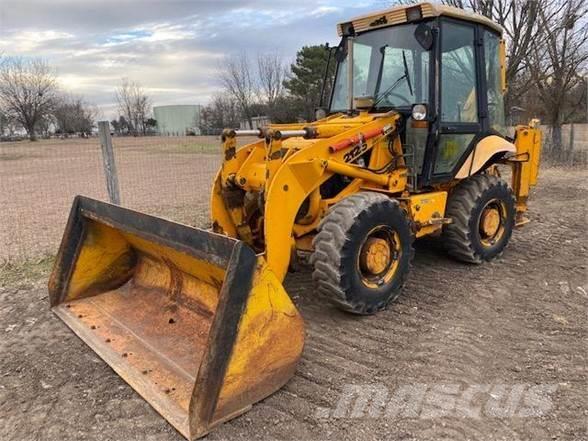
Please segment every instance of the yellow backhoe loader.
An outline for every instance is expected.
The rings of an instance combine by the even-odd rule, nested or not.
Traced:
[[[185,437],[196,439],[280,388],[294,373],[303,348],[304,330],[302,319],[281,284],[287,272],[300,259],[309,261],[318,295],[348,312],[367,315],[382,310],[401,293],[410,267],[414,238],[438,235],[452,257],[468,263],[483,263],[503,253],[515,226],[525,224],[529,189],[537,183],[541,142],[537,121],[515,128],[514,138],[505,137],[504,109],[505,75],[505,48],[501,28],[484,17],[428,2],[369,14],[337,25],[342,41],[333,53],[337,66],[330,101],[322,119],[308,123],[278,125],[252,130],[225,130],[222,135],[223,164],[214,181],[211,199],[212,233],[79,196],[75,199],[49,286],[51,307],[66,323]],[[510,185],[500,177],[499,164],[512,167]],[[237,148],[238,137],[256,135],[259,141]]]

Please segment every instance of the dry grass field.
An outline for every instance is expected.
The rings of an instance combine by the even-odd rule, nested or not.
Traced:
[[[585,171],[545,168],[531,197],[530,224],[516,232],[501,259],[482,266],[464,265],[447,257],[439,243],[429,240],[417,243],[415,261],[402,297],[387,310],[373,317],[358,317],[336,311],[315,294],[308,270],[289,275],[284,285],[304,317],[307,329],[305,349],[295,376],[283,389],[253,407],[250,412],[221,426],[205,439],[278,440],[480,440],[579,441],[587,439],[588,370],[587,346],[588,277],[586,232],[588,179]],[[49,311],[46,286],[51,259],[39,259],[19,265],[9,263],[0,268],[0,431],[2,440],[179,441],[183,438]],[[32,255],[55,250],[74,193],[105,197],[97,141],[74,141],[0,147],[1,249],[17,252],[24,247]],[[220,157],[206,147],[192,147],[193,139],[115,139],[124,204],[197,225],[206,224],[208,190]],[[483,409],[476,417],[449,410],[448,391],[436,401],[418,401],[414,414],[389,416],[336,416],[330,413],[349,384],[392,392],[403,385],[426,385],[430,388],[453,387],[460,393],[476,384],[482,387],[472,404]],[[542,414],[490,414],[482,403],[501,399],[490,392],[499,388],[529,390],[540,385],[551,391]],[[509,394],[517,406],[530,403]]]
[[[0,143],[0,237],[0,260],[16,260],[54,253],[61,237],[74,195],[80,194],[106,200],[107,195],[99,143],[96,138],[88,139],[46,140],[35,142]],[[123,205],[193,225],[206,225],[210,186],[220,163],[220,140],[215,137],[114,137],[113,141]]]

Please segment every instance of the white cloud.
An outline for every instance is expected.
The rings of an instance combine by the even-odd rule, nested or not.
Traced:
[[[85,95],[86,99],[110,110],[114,108],[114,91],[123,76],[139,81],[151,93],[155,103],[205,103],[219,88],[217,69],[219,61],[225,54],[246,51],[254,58],[259,52],[280,50],[286,60],[291,60],[302,45],[338,41],[335,26],[344,17],[351,17],[370,9],[381,0],[361,0],[362,8],[357,0],[190,0],[136,2],[129,0],[117,0],[116,7],[104,7],[104,0],[60,0],[59,14],[51,2],[38,1],[32,13],[29,3],[37,0],[8,0],[0,3],[0,51],[6,55],[21,56],[42,56],[57,69],[63,89]],[[373,1],[371,8],[365,5],[365,1]]]
[[[156,43],[157,42],[167,42],[191,39],[195,37],[195,32],[187,26],[182,24],[160,23],[161,24],[154,23],[146,25],[121,33],[115,34],[108,38],[105,42],[100,45],[103,47],[109,47],[125,45],[140,42]]]
[[[140,41],[150,42],[173,41],[189,39],[194,37],[195,33],[191,30],[187,29],[181,25],[174,25],[166,24],[164,25],[159,25],[153,28],[150,35],[140,38]]]
[[[314,17],[318,17],[329,14],[341,12],[342,8],[334,6],[321,6],[310,12],[312,13],[309,14]]]
[[[67,32],[52,30],[33,31],[27,30],[12,32],[5,37],[0,38],[0,47],[4,47],[5,50],[12,52],[26,52],[31,51],[43,44],[54,42],[57,40],[72,39],[74,35]]]

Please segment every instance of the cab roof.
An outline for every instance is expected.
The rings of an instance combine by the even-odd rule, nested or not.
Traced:
[[[418,21],[428,18],[441,16],[445,16],[459,19],[471,22],[479,23],[503,35],[503,31],[502,27],[484,16],[461,9],[443,5],[426,2],[422,3],[399,6],[380,11],[369,13],[338,24],[337,29],[339,36],[343,36],[343,28],[351,23],[355,32],[359,33],[374,29],[381,28],[406,23],[410,21]],[[407,10],[415,10],[420,8],[422,18],[415,20],[409,20],[407,17]]]

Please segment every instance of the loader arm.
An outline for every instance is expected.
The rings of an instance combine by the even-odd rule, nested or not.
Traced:
[[[317,123],[312,127],[319,138],[307,140],[297,136],[283,141],[282,132],[271,127],[266,134],[263,164],[259,160],[261,145],[257,143],[243,147],[225,160],[214,184],[211,211],[215,231],[230,235],[237,234],[238,238],[247,241],[241,233],[243,229],[241,207],[233,205],[235,201],[226,197],[228,192],[263,191],[264,207],[263,224],[265,257],[269,267],[281,281],[285,277],[294,247],[294,230],[296,216],[305,200],[333,175],[338,174],[386,189],[391,192],[400,192],[404,189],[406,170],[400,167],[391,174],[378,174],[349,163],[376,147],[384,144],[380,142],[383,135],[393,137],[399,154],[400,146],[395,130],[399,115],[394,112],[375,117],[366,114],[360,124],[340,123],[332,119],[326,124]],[[388,149],[383,147],[373,154],[374,161],[385,163],[391,159]],[[248,177],[262,173],[270,178],[260,183]],[[224,152],[232,148],[232,139],[228,144],[225,138],[223,145]],[[299,126],[288,126],[294,130],[300,130]]]

